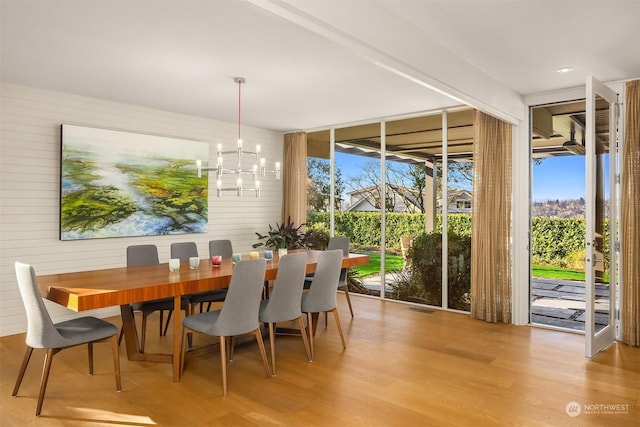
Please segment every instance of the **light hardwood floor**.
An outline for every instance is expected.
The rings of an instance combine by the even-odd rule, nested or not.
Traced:
[[[332,317],[326,330],[322,319],[316,340],[316,361],[308,363],[300,337],[277,337],[277,376],[267,380],[255,342],[238,346],[234,361],[228,365],[229,397],[222,398],[220,363],[218,351],[187,361],[182,382],[172,383],[170,364],[129,362],[121,349],[123,392],[116,393],[108,344],[95,346],[95,376],[88,377],[86,347],[65,350],[55,356],[41,418],[34,417],[43,352],[35,351],[18,396],[10,397],[24,349],[24,334],[0,338],[0,425],[93,426],[218,426],[567,426],[640,426],[640,349],[616,343],[593,360],[584,359],[584,336],[524,326],[498,325],[470,319],[468,315],[439,311],[428,313],[409,310],[406,305],[351,295],[356,316],[352,321],[343,294],[339,295],[340,314],[349,347],[344,353]],[[148,351],[171,348],[171,337],[158,338],[157,315],[152,315],[147,336]],[[583,412],[574,418],[567,415],[566,406],[575,401]],[[616,405],[623,413],[605,414],[609,409],[602,405]],[[197,335],[195,343],[203,343],[206,338]]]

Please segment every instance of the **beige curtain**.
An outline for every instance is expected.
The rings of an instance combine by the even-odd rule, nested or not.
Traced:
[[[626,83],[626,108],[625,139],[622,158],[621,195],[621,242],[622,312],[622,341],[630,345],[640,346],[640,79]]]
[[[284,135],[284,154],[283,177],[283,192],[282,221],[286,222],[288,218],[297,226],[306,222],[307,193],[307,134],[303,132],[297,132]]]
[[[471,285],[471,317],[492,322],[511,323],[512,290],[511,267],[511,210],[512,130],[511,125],[477,110],[474,123],[475,139],[473,156],[474,168],[472,222]]]

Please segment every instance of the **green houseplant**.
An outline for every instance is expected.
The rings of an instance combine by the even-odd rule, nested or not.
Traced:
[[[302,224],[296,228],[289,216],[286,223],[278,224],[276,222],[275,227],[269,224],[269,229],[266,234],[263,234],[256,232],[259,241],[251,246],[255,248],[263,246],[277,250],[284,249],[300,249],[305,247],[305,234],[302,230],[305,224]]]

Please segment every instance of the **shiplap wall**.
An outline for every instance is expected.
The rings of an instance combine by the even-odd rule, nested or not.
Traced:
[[[125,266],[125,249],[129,244],[157,244],[161,262],[168,262],[170,243],[181,241],[196,241],[201,257],[208,255],[208,241],[214,239],[231,239],[236,251],[247,252],[256,241],[255,231],[266,231],[270,223],[280,222],[282,190],[282,182],[267,178],[262,181],[262,198],[247,196],[240,198],[230,194],[222,198],[216,198],[213,177],[210,186],[208,233],[166,236],[59,241],[60,124],[67,123],[210,142],[210,158],[214,158],[217,142],[229,146],[236,141],[237,124],[184,115],[0,82],[0,337],[26,331],[26,320],[14,273],[14,261],[32,264],[38,275]],[[243,138],[247,147],[259,142],[265,156],[271,161],[282,161],[283,134],[262,129],[243,127]],[[55,322],[78,315],[65,308],[46,302]],[[114,307],[86,313],[101,317],[119,314],[118,307]]]

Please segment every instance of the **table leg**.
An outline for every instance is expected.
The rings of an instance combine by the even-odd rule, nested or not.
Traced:
[[[138,340],[138,336],[134,316],[132,307],[129,304],[120,306],[123,325],[124,339],[128,360],[135,361],[165,362],[164,363],[172,362],[172,355],[165,354],[145,353],[140,352],[140,348]],[[178,319],[181,319],[178,314]]]
[[[138,340],[138,336],[132,307],[128,304],[120,306],[124,339],[128,360],[136,360],[138,355],[140,354],[140,348]]]
[[[180,382],[180,356],[181,348],[180,344],[181,336],[181,300],[181,295],[176,295],[174,298],[174,308],[173,337],[173,358],[172,362],[173,368],[173,382]]]

